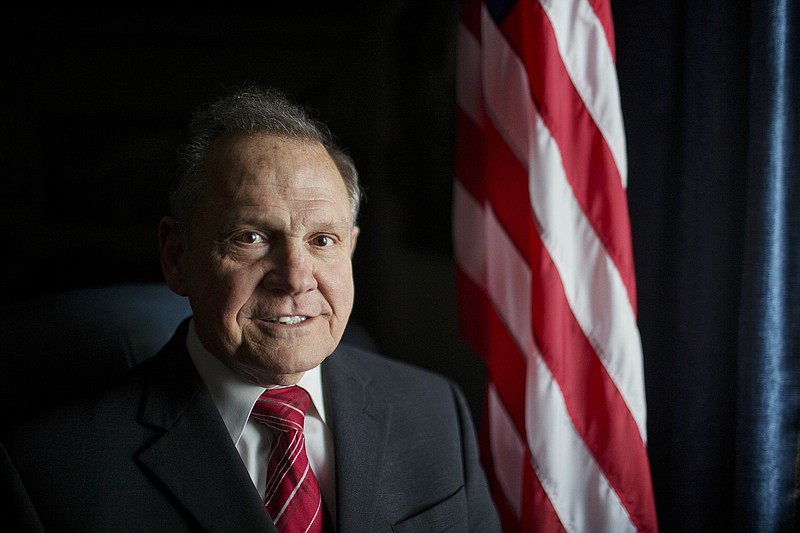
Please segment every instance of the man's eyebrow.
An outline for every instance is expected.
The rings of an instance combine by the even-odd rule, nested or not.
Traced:
[[[327,226],[331,227],[348,226],[351,222],[349,216],[339,218],[326,214],[319,213],[319,214],[311,213],[306,217],[300,219],[305,222],[310,226]]]
[[[231,230],[244,227],[273,231],[282,229],[284,221],[274,219],[270,217],[256,214],[249,214],[245,216],[237,216],[230,219],[226,225]],[[342,219],[323,218],[315,219],[312,217],[300,221],[300,227],[304,227],[308,231],[337,231],[348,232],[353,226],[350,217],[340,218]]]
[[[353,227],[349,218],[337,220],[321,220],[309,223],[308,228],[312,231],[322,231],[343,232],[347,232]]]

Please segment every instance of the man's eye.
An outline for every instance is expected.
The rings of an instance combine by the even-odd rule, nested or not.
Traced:
[[[334,245],[335,241],[333,237],[329,235],[318,235],[313,238],[312,242],[315,246],[322,247],[326,247]]]
[[[239,235],[235,238],[235,241],[242,244],[252,245],[253,244],[260,244],[266,241],[263,236],[256,232],[246,232]]]

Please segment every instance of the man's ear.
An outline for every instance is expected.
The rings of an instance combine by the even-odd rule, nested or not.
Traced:
[[[357,226],[353,226],[353,228],[351,232],[350,253],[351,259],[353,256],[356,245],[359,233],[360,233],[360,228]]]
[[[163,274],[168,285],[172,291],[182,296],[187,296],[186,277],[186,251],[177,222],[172,217],[165,217],[160,221],[159,230],[160,260]]]

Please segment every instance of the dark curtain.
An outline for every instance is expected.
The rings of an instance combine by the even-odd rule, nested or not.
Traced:
[[[798,408],[800,402],[800,135],[800,6],[791,0],[775,0],[754,6],[751,12],[750,118],[747,199],[742,293],[739,325],[736,493],[738,523],[759,531],[779,531],[791,523],[800,530],[796,506],[798,443]]]
[[[612,0],[621,96],[628,140],[629,190],[648,406],[648,444],[661,531],[789,531],[797,529],[797,470],[800,391],[800,140],[798,136],[800,87],[800,26],[797,3],[790,0],[755,2],[643,2]]]

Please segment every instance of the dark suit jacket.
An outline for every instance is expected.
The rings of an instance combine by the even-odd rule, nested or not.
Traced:
[[[186,322],[160,352],[99,394],[60,406],[5,433],[0,451],[0,476],[22,530],[71,531],[275,531],[206,387],[197,373],[185,347]],[[500,531],[497,518],[478,459],[474,431],[463,396],[453,384],[439,376],[344,345],[322,364],[322,378],[335,446],[338,532],[426,531]]]

